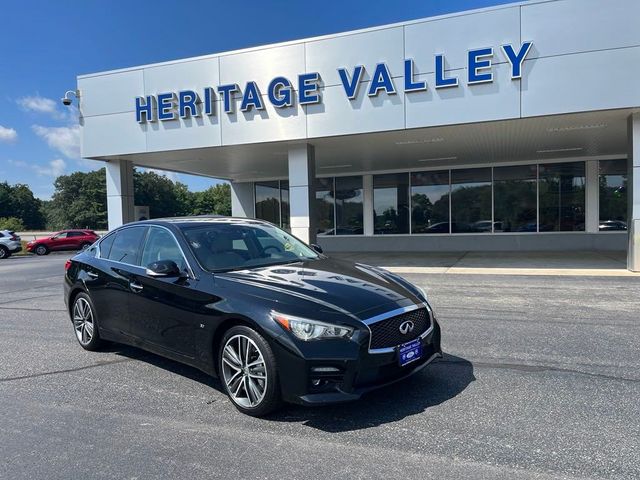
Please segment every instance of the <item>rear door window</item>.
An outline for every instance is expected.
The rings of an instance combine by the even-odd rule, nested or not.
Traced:
[[[107,259],[132,265],[137,265],[137,261],[139,257],[141,243],[146,231],[146,227],[128,227],[117,232]]]

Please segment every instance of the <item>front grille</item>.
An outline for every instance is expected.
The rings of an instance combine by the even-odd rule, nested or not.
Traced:
[[[426,307],[403,313],[399,315],[370,324],[371,336],[370,349],[376,349],[394,347],[408,342],[417,338],[429,329],[431,325],[430,315]],[[400,329],[400,325],[407,321],[412,321],[414,325],[414,330],[405,334],[401,333]]]

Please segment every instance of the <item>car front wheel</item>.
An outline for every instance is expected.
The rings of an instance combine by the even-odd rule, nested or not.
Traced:
[[[238,410],[252,416],[264,416],[276,410],[281,404],[281,398],[275,357],[267,341],[257,331],[245,326],[235,326],[228,330],[223,337],[218,354],[218,362],[221,381],[227,394]]]
[[[72,309],[72,317],[73,327],[78,341],[83,348],[91,351],[99,349],[102,343],[99,334],[97,326],[95,309],[89,296],[84,293],[80,293],[75,297]]]
[[[48,253],[48,249],[46,246],[42,245],[38,245],[35,250],[35,253],[40,256],[45,255]]]

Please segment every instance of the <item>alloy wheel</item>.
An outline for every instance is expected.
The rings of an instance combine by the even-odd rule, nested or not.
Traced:
[[[74,327],[78,340],[83,346],[89,344],[93,338],[95,325],[94,322],[93,313],[89,303],[85,298],[79,297],[74,304],[73,315],[73,321]]]
[[[0,259],[4,259],[7,255],[7,251],[3,248],[0,248]]]
[[[256,343],[247,336],[238,334],[229,338],[224,347],[222,354],[222,363],[223,377],[229,394],[234,402],[245,408],[253,408],[260,404],[265,396],[268,380],[266,366],[263,355]]]
[[[36,249],[36,253],[39,255],[44,255],[46,252],[46,248],[43,246],[38,246]]]

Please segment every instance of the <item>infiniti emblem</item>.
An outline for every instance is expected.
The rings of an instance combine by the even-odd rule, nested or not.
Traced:
[[[414,323],[411,321],[406,321],[401,324],[400,323],[399,330],[400,332],[405,335],[413,331],[415,327]]]

